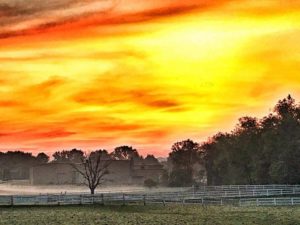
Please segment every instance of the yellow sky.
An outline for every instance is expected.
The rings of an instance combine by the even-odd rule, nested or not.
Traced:
[[[199,142],[220,131],[231,130],[239,117],[247,115],[260,117],[267,114],[279,99],[291,94],[299,101],[300,95],[300,78],[298,74],[300,65],[300,4],[295,1],[275,1],[266,0],[230,1],[214,4],[210,1],[187,1],[183,4],[178,1],[145,1],[125,0],[110,11],[106,11],[112,2],[87,1],[86,5],[72,5],[70,0],[65,3],[71,6],[68,10],[54,9],[44,17],[41,10],[50,6],[40,6],[37,16],[33,18],[28,15],[10,17],[2,13],[6,22],[0,29],[0,110],[2,116],[0,120],[0,150],[22,149],[35,152],[40,151],[50,152],[62,149],[79,148],[86,150],[104,148],[111,150],[116,146],[125,144],[132,145],[144,154],[148,153],[163,156],[168,154],[172,143],[189,138]],[[56,20],[75,15],[70,21],[60,23]],[[80,16],[82,12],[88,12],[91,14]]]

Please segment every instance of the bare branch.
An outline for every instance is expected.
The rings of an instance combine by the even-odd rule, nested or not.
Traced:
[[[107,160],[103,159],[102,154],[101,152],[97,152],[93,155],[94,154],[85,155],[84,159],[82,159],[82,163],[79,165],[74,163],[70,163],[70,164],[78,173],[82,175],[85,180],[87,180],[89,189],[90,189],[92,194],[94,194],[94,190],[96,189],[98,185],[102,184],[103,178],[104,176],[108,174],[108,169],[109,165],[113,162],[109,159]]]

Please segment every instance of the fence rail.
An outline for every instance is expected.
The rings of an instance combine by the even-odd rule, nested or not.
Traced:
[[[266,185],[229,185],[211,186],[200,186],[199,189],[202,190],[206,191],[213,190],[251,190],[255,190],[274,189],[285,189],[300,188],[300,185],[294,185],[276,184],[270,184]]]
[[[206,197],[220,197],[224,198],[235,197],[250,197],[277,196],[281,196],[300,195],[300,188],[298,188],[292,187],[294,188],[276,189],[251,189],[253,190],[247,189],[237,189],[229,190],[231,189],[223,190],[217,190],[195,191],[194,193],[201,196]]]
[[[300,205],[300,197],[285,197],[275,198],[271,197],[267,198],[210,198],[201,196],[189,195],[181,196],[183,195],[158,195],[150,194],[152,195],[130,194],[97,194],[93,195],[44,195],[22,196],[0,196],[0,206],[7,206],[24,205],[28,206],[33,205],[69,205],[92,204],[124,204],[122,205],[131,204],[151,204],[155,203],[166,204],[171,203],[190,204],[213,205],[225,205],[248,206],[269,206]]]
[[[299,197],[295,197],[293,198],[265,198],[247,199],[240,199],[239,201],[239,205],[242,206],[289,206],[300,205],[300,199]]]

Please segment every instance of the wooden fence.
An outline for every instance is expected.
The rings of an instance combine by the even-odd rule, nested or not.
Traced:
[[[33,205],[74,205],[97,204],[107,205],[110,204],[120,204],[124,205],[131,204],[153,204],[157,203],[162,204],[174,203],[185,204],[216,205],[224,205],[247,206],[271,206],[300,205],[300,197],[284,197],[274,198],[272,197],[266,198],[208,198],[195,196],[191,196],[169,195],[168,196],[162,195],[118,194],[97,194],[93,195],[45,195],[11,196],[0,196],[0,206],[15,206],[24,205],[28,206]]]
[[[181,191],[157,192],[153,192],[111,193],[98,193],[94,195],[86,194],[80,194],[76,193],[72,194],[54,194],[24,195],[0,196],[0,206],[28,205],[69,205],[92,204],[124,204],[152,204],[156,203],[163,204],[173,203],[188,204],[215,205],[257,206],[263,206],[300,205],[300,186],[296,185],[277,185],[272,186],[268,185],[264,186],[254,186],[248,185],[246,186],[215,186],[195,188],[186,188]]]
[[[120,205],[135,204],[153,204],[158,203],[163,205],[172,203],[183,204],[217,205],[251,206],[293,206],[300,205],[300,197],[292,197],[270,198],[242,198],[238,199],[226,198],[209,198],[189,196],[182,197],[177,195],[172,197],[171,196],[155,195],[124,194],[112,195],[97,194],[93,195],[48,195],[26,196],[0,196],[0,206],[15,206],[48,205],[75,205],[98,204],[107,205],[116,204]]]

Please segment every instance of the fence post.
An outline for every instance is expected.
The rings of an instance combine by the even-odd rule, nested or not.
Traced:
[[[274,198],[274,205],[276,206],[277,205],[276,200],[276,198]]]
[[[102,192],[101,196],[101,200],[103,206],[104,204],[104,194]]]
[[[92,194],[92,204],[94,204],[94,194]]]
[[[269,196],[269,190],[267,188],[267,196]]]
[[[193,185],[193,199],[195,196],[195,185]]]
[[[12,195],[11,197],[11,206],[15,205],[14,204],[14,200]]]
[[[259,206],[259,199],[257,197],[256,202],[256,206]]]
[[[202,206],[204,204],[204,200],[202,196],[201,201]]]
[[[295,199],[291,198],[291,204],[294,205],[294,200]]]
[[[221,197],[220,201],[221,207],[223,205],[223,201]]]
[[[144,194],[143,197],[143,203],[145,207],[146,205],[146,194]]]
[[[165,205],[165,201],[163,197],[162,196],[162,201],[164,207]]]
[[[127,205],[126,204],[125,194],[123,192],[123,205]]]

